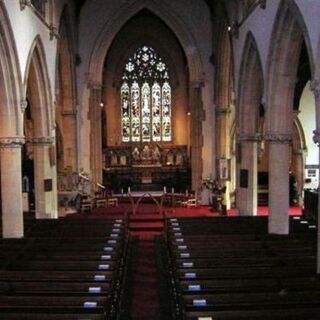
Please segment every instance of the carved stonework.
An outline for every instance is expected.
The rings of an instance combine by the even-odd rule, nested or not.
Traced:
[[[27,100],[22,100],[20,103],[20,108],[22,113],[24,113],[28,105],[28,104]]]
[[[50,137],[48,136],[46,137],[42,137],[30,138],[26,139],[26,143],[29,143],[35,145],[52,145],[54,141],[54,137]]]
[[[313,80],[312,80],[310,85],[310,89],[313,93],[316,99],[320,99],[320,80],[316,79],[315,79]]]
[[[49,27],[50,35],[50,40],[57,39],[59,39],[60,36],[59,35],[58,29],[55,25],[51,24]]]
[[[24,10],[26,6],[30,6],[31,4],[31,0],[20,0],[20,9],[23,10]]]
[[[320,145],[320,132],[318,130],[314,130],[313,133],[313,141],[316,145],[317,143],[318,148]]]
[[[292,138],[291,134],[284,134],[270,133],[265,135],[265,141],[270,142],[268,143],[285,144],[291,144],[292,142]]]
[[[252,134],[247,134],[241,133],[243,134],[239,134],[238,139],[239,142],[258,142],[262,140],[262,135],[260,133]]]
[[[21,148],[21,147],[25,142],[25,138],[23,137],[4,137],[0,138],[0,148]]]

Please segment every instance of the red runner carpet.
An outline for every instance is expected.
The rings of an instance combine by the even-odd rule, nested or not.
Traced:
[[[136,270],[133,283],[132,313],[132,320],[160,320],[160,313],[159,296],[158,287],[159,289],[157,270],[155,249],[155,245],[153,239],[140,239],[138,243],[137,258],[135,268]]]

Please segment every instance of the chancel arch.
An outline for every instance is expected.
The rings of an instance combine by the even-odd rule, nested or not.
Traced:
[[[192,187],[194,190],[199,189],[201,185],[202,173],[208,174],[213,171],[214,143],[212,143],[213,135],[209,134],[203,135],[203,129],[207,132],[212,131],[214,127],[211,122],[212,116],[212,80],[203,71],[203,59],[206,54],[200,50],[197,43],[192,35],[192,31],[176,11],[176,7],[171,7],[168,3],[164,2],[160,4],[147,1],[137,1],[126,7],[122,7],[117,10],[104,25],[96,41],[92,52],[90,56],[88,78],[88,86],[90,91],[89,108],[93,110],[92,104],[99,105],[101,97],[100,93],[102,82],[102,71],[106,56],[117,34],[124,24],[144,9],[148,10],[154,15],[159,18],[170,28],[181,44],[187,62],[188,70],[188,76],[187,78],[189,91],[188,95],[190,111],[192,115],[190,119],[190,137],[192,173]],[[101,127],[93,126],[93,122],[94,116],[89,109],[90,126],[90,137],[91,151],[101,148],[101,143],[97,140],[93,141],[101,131]],[[90,158],[92,176],[93,180],[101,181],[101,159],[98,155],[95,159]],[[207,121],[205,130],[203,128],[203,120]],[[205,118],[204,113],[204,107],[208,109]],[[212,67],[208,61],[209,68]],[[93,129],[96,133],[91,133]],[[99,113],[96,109],[95,114]],[[146,27],[144,31],[149,30]],[[108,104],[109,100],[104,102]]]
[[[35,212],[37,218],[57,218],[56,162],[55,157],[55,131],[53,121],[53,112],[52,101],[45,57],[40,37],[36,37],[30,51],[27,67],[25,82],[26,97],[29,103],[27,112],[24,118],[24,131],[26,139],[26,148],[29,159],[33,160],[34,164],[34,178]]]
[[[301,49],[304,41],[305,43],[310,63],[311,74],[313,74],[314,67],[312,56],[310,49],[310,40],[301,14],[294,2],[282,1],[279,7],[275,22],[273,29],[273,34],[268,63],[269,67],[268,71],[265,96],[266,102],[266,129],[265,138],[269,143],[269,210],[270,214],[269,221],[269,233],[286,234],[289,232],[289,218],[287,213],[289,205],[289,173],[291,150],[292,143],[293,111],[295,87]]]
[[[23,237],[22,193],[21,164],[21,147],[24,142],[22,127],[22,116],[25,105],[23,99],[21,78],[16,49],[9,19],[3,3],[1,1],[0,6],[0,150],[1,198],[2,224],[2,236],[5,238],[18,238]],[[14,194],[15,200],[11,201]]]
[[[188,154],[190,137],[188,125],[189,98],[187,85],[188,81],[188,71],[186,58],[179,42],[170,29],[157,17],[147,10],[143,10],[125,24],[118,33],[111,46],[105,61],[102,100],[106,118],[105,154],[105,167],[111,167],[110,175],[112,170],[119,170],[120,162],[120,154],[124,153],[128,155],[126,163],[136,174],[129,173],[132,178],[132,184],[142,188],[142,182],[147,180],[146,175],[149,176],[150,185],[146,184],[144,186],[153,188],[172,185],[174,178],[173,172],[183,171],[189,175],[190,154]],[[184,191],[191,188],[191,182],[189,177],[189,181],[176,188]],[[174,154],[172,161],[166,161],[167,153]],[[125,186],[129,177],[124,176],[120,179]],[[141,168],[149,165],[154,167],[146,172]],[[112,179],[105,175],[105,183]]]
[[[263,93],[263,76],[261,63],[256,43],[252,33],[248,32],[242,60],[240,72],[237,106],[238,136],[238,146],[241,156],[238,160],[237,193],[236,202],[240,215],[256,215],[257,211],[257,177],[258,155],[258,144],[261,137],[259,130],[259,119],[261,115],[260,111],[261,105],[261,100]]]

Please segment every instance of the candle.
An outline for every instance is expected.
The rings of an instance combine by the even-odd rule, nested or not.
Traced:
[[[131,190],[129,186],[128,189],[128,193],[131,193]]]
[[[188,189],[186,189],[186,196],[188,196]]]
[[[123,194],[123,188],[121,188],[121,194]]]
[[[174,194],[174,188],[172,187],[171,193]]]
[[[164,193],[166,193],[166,187],[165,185],[163,189]]]

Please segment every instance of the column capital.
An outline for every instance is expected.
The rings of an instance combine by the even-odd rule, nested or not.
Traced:
[[[318,79],[313,79],[310,84],[310,89],[313,93],[316,99],[319,99],[320,97],[320,80]]]
[[[215,107],[215,111],[216,115],[225,115],[231,113],[231,108],[229,107],[221,107],[217,105]]]
[[[292,138],[291,134],[272,133],[271,133],[266,133],[264,137],[266,142],[277,144],[291,144],[292,142]]]
[[[1,149],[6,148],[21,148],[22,146],[25,142],[25,138],[20,136],[15,136],[17,137],[0,137],[0,147]]]
[[[258,142],[262,140],[262,135],[260,133],[252,134],[241,133],[240,135],[239,133],[238,140],[240,142]]]
[[[46,136],[45,137],[41,137],[31,138],[26,139],[26,143],[29,143],[33,145],[41,145],[45,146],[45,145],[49,146],[53,144],[54,140],[54,137]]]

